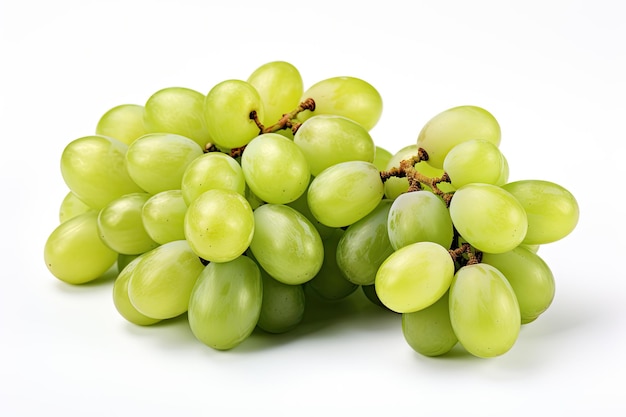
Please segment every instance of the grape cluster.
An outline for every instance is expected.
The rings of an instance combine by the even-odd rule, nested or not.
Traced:
[[[215,84],[207,94],[176,86],[157,91],[142,105],[122,104],[111,109],[99,118],[94,134],[70,141],[61,154],[61,174],[69,190],[60,205],[58,226],[50,233],[44,249],[44,260],[52,275],[74,286],[98,279],[113,268],[117,275],[112,288],[114,306],[123,318],[142,327],[187,314],[190,329],[199,341],[218,350],[231,349],[245,340],[257,328],[273,334],[293,330],[302,320],[309,299],[342,300],[359,289],[385,313],[401,314],[403,335],[411,348],[427,356],[443,355],[458,344],[478,358],[505,354],[515,343],[522,325],[532,322],[550,306],[555,292],[554,274],[537,253],[540,246],[566,237],[578,223],[579,208],[571,192],[553,182],[537,180],[510,181],[508,163],[499,148],[501,133],[497,120],[483,108],[465,105],[447,109],[426,122],[416,141],[393,154],[375,143],[370,132],[382,115],[382,98],[376,89],[362,78],[338,77],[321,80],[305,90],[300,71],[288,62],[276,61],[259,66],[246,80],[230,79]]]

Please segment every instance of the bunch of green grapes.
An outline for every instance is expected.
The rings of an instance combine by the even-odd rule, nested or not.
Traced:
[[[149,96],[144,105],[122,104],[102,114],[93,133],[69,142],[61,154],[61,174],[69,190],[60,203],[59,222],[44,245],[44,261],[53,276],[75,286],[101,278],[112,269],[118,273],[112,286],[112,301],[123,319],[143,327],[186,314],[191,330],[199,341],[217,350],[233,349],[257,330],[272,333],[289,332],[301,323],[310,297],[337,303],[360,289],[382,312],[402,314],[402,331],[410,347],[427,356],[443,355],[458,344],[477,357],[502,355],[515,344],[521,325],[532,322],[549,307],[554,296],[554,276],[537,253],[538,247],[566,237],[578,223],[578,205],[569,191],[553,182],[534,180],[509,181],[509,164],[499,149],[500,128],[495,118],[481,107],[461,106],[439,113],[424,126],[416,141],[394,154],[376,144],[370,132],[382,115],[382,97],[372,85],[360,78],[339,76],[322,80],[305,89],[299,70],[287,61],[271,61],[257,68],[245,79],[219,80],[206,94],[183,87],[166,87]]]

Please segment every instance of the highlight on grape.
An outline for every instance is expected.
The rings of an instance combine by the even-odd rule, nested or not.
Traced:
[[[122,318],[141,327],[186,315],[191,330],[199,341],[217,350],[233,349],[256,330],[276,334],[291,331],[300,324],[311,299],[339,302],[359,290],[384,314],[401,314],[401,330],[409,347],[426,356],[442,356],[458,345],[472,355],[483,358],[500,356],[513,348],[522,327],[534,321],[551,306],[555,293],[555,278],[540,254],[540,247],[567,237],[578,224],[579,207],[575,198],[565,187],[547,180],[509,179],[509,164],[499,148],[501,134],[499,122],[487,109],[465,104],[436,113],[406,146],[394,154],[375,142],[370,132],[382,116],[383,104],[380,93],[364,79],[340,76],[322,80],[306,88],[298,68],[287,62],[275,60],[255,69],[247,80],[229,79],[215,84],[206,94],[183,87],[167,87],[152,94],[143,105],[120,104],[100,116],[93,132],[68,142],[61,155],[61,175],[68,189],[59,206],[59,222],[44,244],[44,261],[52,276],[71,285],[85,284],[113,271],[112,302]]]

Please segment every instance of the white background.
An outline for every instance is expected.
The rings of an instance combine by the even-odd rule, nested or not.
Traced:
[[[5,0],[0,3],[0,120],[2,201],[0,315],[0,416],[250,415],[273,416],[339,415],[362,411],[401,416],[625,415],[626,279],[624,272],[624,211],[623,206],[626,49],[625,11],[620,0],[538,1],[312,1],[236,0],[221,2],[182,0],[49,1]],[[164,87],[183,86],[205,93],[216,83],[228,78],[244,79],[258,66],[271,60],[287,60],[300,69],[306,85],[331,76],[350,75],[366,79],[380,91],[385,105],[381,122],[371,131],[376,143],[393,152],[414,141],[422,125],[435,114],[455,105],[474,104],[486,108],[499,119],[503,134],[501,147],[510,162],[511,179],[539,178],[554,181],[571,190],[579,200],[581,215],[577,230],[563,240],[543,247],[540,252],[555,274],[558,293],[549,311],[523,329],[516,346],[504,356],[488,360],[471,357],[458,350],[443,358],[425,358],[412,351],[403,339],[397,316],[383,315],[358,294],[292,333],[280,336],[255,335],[230,352],[215,352],[194,339],[184,319],[143,329],[125,322],[112,306],[110,281],[70,287],[50,275],[43,262],[43,243],[58,221],[58,207],[66,191],[59,169],[60,153],[70,140],[93,133],[99,117],[109,108],[122,103],[143,104],[150,94]]]

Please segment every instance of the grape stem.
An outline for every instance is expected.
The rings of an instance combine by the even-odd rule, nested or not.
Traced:
[[[450,249],[449,253],[455,263],[464,260],[464,265],[471,265],[480,263],[482,259],[482,252],[476,250],[469,243],[464,243],[454,249]],[[467,260],[463,259],[463,255],[467,255]]]
[[[440,177],[432,178],[426,176],[415,169],[415,165],[420,162],[428,160],[428,153],[422,148],[418,148],[418,154],[408,159],[402,160],[398,167],[394,167],[387,171],[382,171],[380,175],[383,182],[392,177],[407,178],[409,185],[407,192],[423,190],[422,185],[426,185],[430,187],[434,193],[442,198],[448,207],[454,193],[446,193],[439,189],[438,184],[444,182],[449,183],[450,179],[446,172]]]
[[[293,134],[296,133],[302,123],[296,120],[299,113],[306,110],[314,111],[316,107],[315,101],[311,98],[307,98],[299,104],[297,108],[290,112],[282,115],[278,122],[265,128],[258,118],[256,110],[253,110],[250,114],[250,119],[254,120],[259,129],[260,134],[267,133],[273,133],[283,129],[291,128]]]
[[[303,101],[291,112],[283,114],[281,118],[273,125],[266,127],[260,121],[256,110],[252,110],[249,115],[250,120],[253,120],[259,129],[259,134],[270,133],[274,133],[280,130],[289,128],[295,134],[303,122],[297,121],[296,117],[303,111],[307,110],[314,111],[316,107],[315,101],[311,98],[308,98]],[[236,158],[242,155],[246,145],[240,147],[231,149],[229,153],[231,157]],[[213,144],[208,144],[205,148],[205,152],[216,152],[220,150]]]

